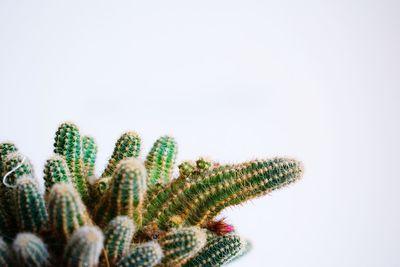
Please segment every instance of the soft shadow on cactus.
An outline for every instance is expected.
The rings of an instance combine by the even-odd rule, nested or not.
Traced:
[[[0,175],[2,179],[0,186],[0,266],[48,266],[86,267],[183,266],[191,267],[204,266],[220,266],[242,257],[250,248],[250,243],[234,231],[234,227],[217,217],[222,210],[268,193],[298,180],[302,174],[302,164],[294,159],[278,158],[251,161],[238,164],[220,164],[205,158],[179,163],[179,176],[173,177],[177,155],[177,144],[173,137],[163,136],[157,140],[144,160],[140,160],[141,138],[136,132],[126,132],[117,141],[110,160],[101,175],[96,177],[95,166],[97,147],[94,137],[82,136],[76,124],[67,122],[60,125],[56,133],[53,155],[45,162],[43,179],[45,186],[44,193],[40,190],[30,160],[20,153],[15,145],[9,142],[0,144]]]

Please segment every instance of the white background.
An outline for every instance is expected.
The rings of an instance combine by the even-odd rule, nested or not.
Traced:
[[[145,155],[158,135],[170,134],[174,135],[180,144],[179,161],[205,155],[222,162],[237,162],[256,158],[287,155],[303,160],[306,168],[304,179],[290,187],[224,213],[242,234],[253,241],[253,252],[231,266],[333,266],[400,266],[400,178],[399,173],[400,129],[399,125],[400,105],[400,5],[398,1],[177,1],[92,1],[47,1],[3,1],[0,5],[0,139],[16,141],[21,151],[30,157],[35,165],[37,175],[41,177],[43,163],[52,153],[53,135],[59,123],[70,119],[80,126],[83,133],[94,135],[100,145],[97,173],[103,169],[117,138],[125,130],[135,130],[142,135]]]

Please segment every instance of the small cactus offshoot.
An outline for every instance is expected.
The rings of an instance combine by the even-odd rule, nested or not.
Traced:
[[[45,196],[40,190],[30,161],[10,142],[0,144],[0,265],[7,267],[15,266],[30,267],[42,266],[89,267],[142,267],[163,266],[208,267],[224,265],[244,255],[250,248],[249,243],[235,232],[234,227],[218,217],[221,211],[228,207],[237,205],[266,194],[298,180],[303,172],[302,164],[298,161],[286,158],[276,158],[250,161],[237,164],[221,164],[204,157],[181,162],[178,166],[179,172],[175,177],[174,173],[178,148],[174,137],[164,136],[157,139],[144,161],[140,159],[141,141],[139,135],[131,131],[124,133],[117,141],[111,157],[102,174],[97,177],[95,167],[97,147],[94,137],[82,136],[76,124],[65,122],[56,131],[53,156],[47,160],[44,168]]]

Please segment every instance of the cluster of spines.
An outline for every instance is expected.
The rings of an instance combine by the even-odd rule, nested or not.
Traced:
[[[163,257],[163,253],[161,248],[159,244],[153,240],[149,242],[140,244],[133,245],[128,255],[120,260],[116,265],[118,267],[152,267],[160,264]]]
[[[47,248],[44,242],[37,236],[31,233],[19,233],[13,243],[13,250],[15,254],[17,262],[18,262],[18,266],[35,267],[41,267],[49,265],[49,260],[50,256]]]
[[[47,160],[45,165],[44,168],[44,176],[43,176],[45,184],[46,191],[49,192],[51,188],[54,184],[63,182],[66,183],[72,183],[72,177],[69,170],[68,166],[63,156],[58,155],[54,155],[54,156]]]

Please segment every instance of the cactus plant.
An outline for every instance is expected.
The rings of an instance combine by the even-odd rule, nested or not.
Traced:
[[[134,132],[126,132],[117,141],[111,157],[103,173],[96,178],[95,167],[97,146],[93,137],[82,136],[74,123],[64,123],[57,129],[54,146],[55,155],[46,161],[44,175],[46,197],[40,192],[32,166],[27,158],[11,143],[0,143],[0,173],[3,179],[0,188],[0,265],[5,266],[51,266],[84,267],[175,266],[220,266],[238,258],[250,249],[248,243],[234,231],[233,226],[216,217],[224,209],[266,194],[299,179],[303,171],[301,163],[293,159],[277,158],[250,161],[238,164],[221,164],[203,157],[193,161],[183,161],[179,166],[179,176],[173,177],[177,152],[177,143],[172,137],[164,136],[156,140],[144,162],[139,157],[142,139]]]

